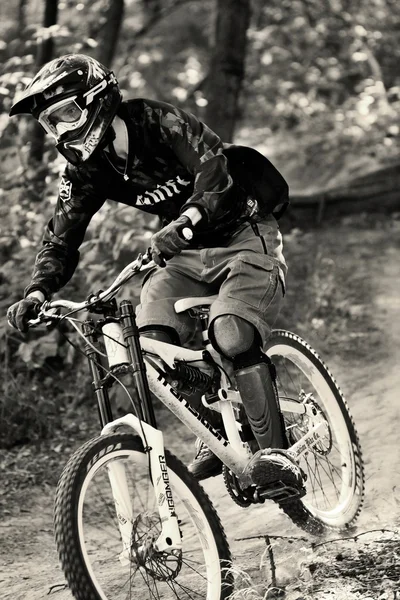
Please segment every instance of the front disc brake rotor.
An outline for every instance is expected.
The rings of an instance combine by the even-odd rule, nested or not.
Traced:
[[[175,579],[181,570],[182,564],[182,550],[172,550],[169,552],[157,550],[154,544],[161,532],[160,519],[158,513],[142,513],[134,520],[132,531],[131,554],[133,561],[147,572],[153,578],[159,581],[169,581]]]

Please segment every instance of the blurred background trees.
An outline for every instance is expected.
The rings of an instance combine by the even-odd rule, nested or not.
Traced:
[[[0,374],[2,388],[0,408],[14,409],[16,394],[22,399],[27,392],[20,376],[46,381],[41,369],[48,369],[50,385],[54,385],[54,375],[77,359],[54,332],[45,336],[35,333],[24,338],[6,326],[5,313],[10,303],[19,299],[28,279],[45,220],[49,219],[57,196],[57,182],[64,165],[36,123],[27,118],[7,118],[15,94],[22,90],[43,63],[66,52],[82,52],[93,56],[114,69],[126,97],[152,97],[176,104],[201,117],[226,140],[252,145],[270,157],[289,180],[294,208],[285,223],[298,224],[302,206],[313,223],[324,218],[340,202],[343,211],[390,210],[399,206],[399,191],[400,25],[400,4],[393,0],[191,0],[9,0],[0,4],[0,277],[0,350],[4,373]],[[156,223],[136,211],[109,204],[96,216],[82,248],[81,267],[67,291],[81,295],[103,285],[126,260],[143,248]]]
[[[53,55],[73,51],[91,54],[115,70],[127,95],[155,97],[178,104],[199,114],[228,141],[251,130],[255,145],[262,141],[267,149],[275,145],[276,134],[289,134],[287,140],[312,135],[332,139],[338,136],[348,137],[350,143],[357,143],[366,135],[381,131],[384,153],[397,143],[398,133],[395,124],[400,98],[398,74],[400,24],[400,6],[393,0],[275,0],[267,3],[261,0],[103,0],[12,0],[0,7],[1,107],[3,117],[17,89],[23,87],[34,72]]]

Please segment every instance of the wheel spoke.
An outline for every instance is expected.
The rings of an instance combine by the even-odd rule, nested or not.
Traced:
[[[82,591],[92,584],[95,588],[96,596],[111,600],[173,600],[179,598],[189,600],[220,600],[221,589],[230,589],[229,577],[214,567],[222,560],[230,562],[230,556],[223,532],[218,533],[220,525],[205,493],[196,483],[191,481],[184,467],[166,451],[167,462],[169,466],[170,486],[173,494],[180,527],[183,531],[182,551],[159,551],[154,543],[162,534],[162,526],[153,487],[149,479],[148,460],[139,443],[126,434],[118,433],[89,442],[95,449],[89,452],[86,461],[80,456],[84,478],[76,480],[79,492],[72,504],[69,500],[72,495],[64,490],[59,493],[57,511],[69,516],[76,510],[78,525],[78,537],[70,538],[76,528],[64,525],[66,519],[56,519],[56,526],[59,530],[58,543],[66,577],[69,582],[69,558],[73,545],[80,549],[71,566],[71,576],[76,578],[76,562],[82,564],[80,574]],[[71,476],[60,481],[60,486],[71,486]],[[118,475],[122,471],[117,464],[119,460],[124,467],[124,476],[119,482]],[[108,476],[108,464],[115,466],[113,479]],[[124,514],[128,509],[132,519],[128,523]],[[77,600],[86,600],[81,592],[76,593]],[[60,546],[67,537],[68,551]],[[80,469],[72,466],[74,476]],[[113,444],[109,438],[119,440]],[[111,490],[111,483],[115,484],[115,489]],[[209,519],[215,524],[212,529]]]
[[[307,493],[301,501],[318,522],[340,527],[344,526],[356,518],[362,503],[362,494],[364,483],[362,461],[358,438],[345,401],[331,375],[316,353],[300,337],[286,331],[273,331],[269,340],[267,352],[276,368],[279,399],[302,403],[306,408],[306,413],[282,412],[290,446],[298,442],[314,427],[323,426],[320,439],[309,451],[300,455],[299,462],[308,477],[306,483]],[[290,515],[290,508],[286,512]]]
[[[190,589],[182,584],[181,584],[176,580],[174,580],[173,584],[179,587],[179,589],[180,589],[186,593],[187,597],[193,600],[197,597],[204,598],[203,594],[194,590],[190,590],[191,594],[190,595],[188,591]],[[192,594],[195,594],[194,597]],[[179,596],[176,597],[179,598]]]
[[[310,454],[314,459],[315,467],[314,465],[314,469],[309,461],[307,459],[307,464],[310,472],[313,474],[317,484],[318,484],[318,488],[320,493],[325,500],[325,506],[328,506],[330,503],[327,496],[320,472],[319,468],[319,464],[314,454]],[[316,505],[318,505],[316,486],[313,486],[313,493],[315,500]]]

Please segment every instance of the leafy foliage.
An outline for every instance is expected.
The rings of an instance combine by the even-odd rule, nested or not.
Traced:
[[[292,179],[306,186],[316,172],[331,176],[334,171],[354,157],[369,164],[399,156],[399,129],[397,118],[400,107],[399,55],[400,7],[394,0],[294,0],[252,1],[253,13],[249,31],[245,86],[241,104],[241,120],[237,140],[258,147],[269,155],[280,148],[282,170],[294,163],[299,172]],[[0,222],[0,356],[2,360],[0,408],[4,418],[0,438],[7,445],[45,432],[46,415],[53,415],[54,405],[50,400],[56,393],[62,405],[71,401],[71,394],[83,395],[83,390],[66,391],[52,379],[55,371],[60,382],[74,369],[82,369],[79,357],[66,346],[65,340],[53,331],[22,336],[9,330],[5,316],[8,305],[19,299],[29,278],[35,252],[45,223],[50,216],[56,199],[57,181],[64,166],[48,140],[42,165],[37,170],[28,165],[28,119],[9,120],[7,114],[16,93],[23,88],[35,71],[35,61],[42,38],[53,37],[57,53],[82,52],[98,57],[105,32],[110,0],[59,0],[59,23],[45,30],[42,25],[44,0],[11,1],[0,6]],[[147,96],[177,103],[203,117],[207,106],[207,77],[213,44],[214,0],[167,0],[162,3],[125,0],[124,18],[113,66],[126,96]],[[121,266],[146,247],[157,221],[136,211],[109,203],[95,216],[81,251],[81,261],[77,274],[62,293],[77,298],[104,286]],[[292,313],[300,321],[290,326],[312,323],[321,332],[328,321],[332,303],[345,302],[335,297],[334,281],[338,274],[325,255],[317,253],[312,264],[305,260],[295,269],[300,282],[302,268],[315,295],[312,308]],[[289,254],[294,247],[293,260],[300,260],[309,244],[298,243],[295,232],[288,241]],[[342,303],[343,314],[348,320],[352,308]],[[47,381],[39,394],[38,381]],[[300,294],[296,280],[291,288]],[[10,431],[11,422],[21,429]],[[35,426],[34,412],[39,418]]]

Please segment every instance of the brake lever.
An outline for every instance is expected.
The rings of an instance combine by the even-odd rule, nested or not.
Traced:
[[[37,326],[44,322],[45,322],[46,318],[50,318],[53,320],[60,320],[64,317],[57,313],[58,308],[54,308],[46,309],[45,305],[46,303],[45,301],[41,306],[38,315],[35,319],[30,319],[28,322],[29,329],[30,328]],[[53,323],[49,322],[45,326],[49,326]]]

